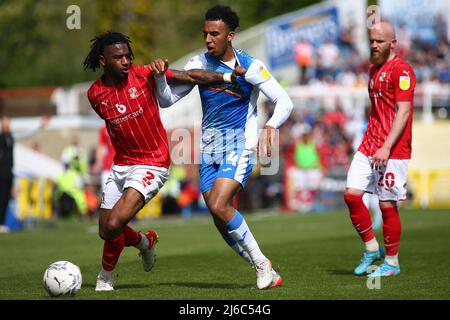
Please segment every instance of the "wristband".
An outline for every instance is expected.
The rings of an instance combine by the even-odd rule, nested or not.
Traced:
[[[223,76],[223,81],[226,83],[232,83],[231,79],[231,75],[233,74],[230,73],[224,73]]]
[[[165,74],[166,78],[167,79],[171,79],[173,76],[173,72],[172,70],[168,68]]]

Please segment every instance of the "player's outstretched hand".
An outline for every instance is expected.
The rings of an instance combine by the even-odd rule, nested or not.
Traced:
[[[168,59],[165,59],[157,58],[148,65],[148,67],[152,70],[153,74],[155,77],[164,75],[168,68],[169,64]]]
[[[236,66],[233,71],[231,77],[232,82],[236,82],[236,78],[239,76],[243,76],[246,72],[247,70],[241,66]]]

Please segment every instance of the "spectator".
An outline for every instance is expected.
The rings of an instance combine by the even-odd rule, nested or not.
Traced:
[[[326,112],[323,119],[325,124],[328,126],[338,126],[340,130],[344,128],[347,121],[347,118],[345,114],[340,106],[336,106],[333,110]]]
[[[358,29],[354,25],[350,25],[349,27],[343,28],[339,38],[339,47],[342,57],[346,60],[348,60],[350,53],[355,50],[354,45],[354,37],[355,39],[354,30]]]
[[[192,212],[193,208],[197,201],[200,195],[200,191],[197,185],[188,179],[186,179],[181,185],[179,197],[177,201],[178,204],[181,209],[181,213],[183,218],[189,218],[192,216]]]
[[[336,68],[339,64],[340,55],[339,50],[336,44],[329,39],[318,48],[318,65],[317,67],[318,77],[323,78],[329,76],[334,79],[336,75],[337,68]]]
[[[84,150],[80,147],[79,142],[79,138],[74,136],[70,145],[63,149],[61,157],[61,161],[64,166],[73,166],[73,169],[77,170],[81,176],[84,182],[87,182],[89,178],[89,170],[88,159],[86,154]]]
[[[58,215],[63,218],[67,218],[71,215],[77,215],[81,217],[87,213],[87,205],[85,196],[83,179],[81,175],[79,167],[79,161],[75,155],[71,163],[64,163],[64,171],[58,174],[56,181],[57,192],[56,192]]]
[[[412,35],[410,30],[407,27],[405,23],[402,23],[399,28],[397,32],[397,54],[401,57],[403,57],[409,55],[411,50]]]
[[[1,120],[0,145],[0,232],[7,232],[9,231],[8,227],[4,225],[5,218],[11,196],[11,191],[14,177],[13,172],[14,161],[13,157],[14,151],[14,145],[15,141],[22,140],[31,137],[39,130],[46,127],[49,121],[49,117],[44,117],[37,128],[32,128],[27,132],[20,134],[12,133],[10,129],[10,122],[8,116],[3,116]]]
[[[295,158],[296,164],[298,168],[307,169],[313,169],[320,168],[319,156],[318,155],[315,144],[311,138],[311,133],[304,133],[299,141],[296,145],[295,152]]]
[[[313,207],[315,200],[316,194],[318,190],[322,175],[321,167],[319,159],[319,155],[315,144],[311,137],[311,133],[305,133],[297,143],[295,149],[295,162],[298,169],[296,172],[296,177],[298,188],[302,195],[303,200],[302,211],[310,211]]]
[[[294,50],[294,58],[299,68],[299,74],[300,72],[299,80],[299,84],[303,85],[308,82],[308,76],[310,68],[313,63],[313,46],[307,41],[301,41],[295,45]]]

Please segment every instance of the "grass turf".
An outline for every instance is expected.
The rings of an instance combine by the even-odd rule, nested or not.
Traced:
[[[282,215],[275,212],[271,213],[249,214],[245,216],[254,235],[263,251],[280,271],[284,281],[283,287],[271,290],[260,291],[255,289],[255,272],[226,245],[207,216],[184,220],[172,218],[156,220],[138,221],[131,224],[134,229],[145,231],[150,227],[156,229],[161,237],[157,249],[157,261],[153,271],[144,273],[135,248],[125,248],[116,269],[115,292],[95,292],[96,277],[100,267],[102,244],[96,233],[97,221],[59,221],[52,223],[41,223],[34,229],[6,234],[0,234],[0,299],[49,299],[42,286],[43,272],[49,264],[58,260],[67,260],[79,265],[83,276],[83,286],[77,295],[70,299],[220,299],[264,300],[272,299],[450,299],[450,276],[448,269],[450,262],[450,210],[415,210],[401,209],[403,229],[400,251],[401,276],[381,279],[380,289],[369,290],[366,285],[367,277],[356,277],[351,273],[359,261],[363,247],[345,211],[303,215]],[[380,229],[375,233],[382,244],[382,235]]]

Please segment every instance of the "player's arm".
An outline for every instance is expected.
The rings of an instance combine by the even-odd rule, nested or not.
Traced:
[[[171,79],[173,75],[173,71],[168,69],[168,59],[156,59],[147,66],[151,70],[155,80],[156,92],[156,96],[158,101],[161,108],[165,108],[169,107],[185,96],[193,89],[194,85],[175,85],[169,86],[168,79]]]
[[[156,96],[158,100],[160,108],[165,108],[169,107],[188,94],[192,90],[194,86],[188,85],[174,85],[168,86],[166,75],[160,76],[155,76],[156,92]]]
[[[50,116],[45,116],[41,118],[40,122],[37,126],[27,130],[26,132],[17,133],[13,133],[13,138],[17,141],[24,140],[30,138],[40,131],[39,130],[43,129],[47,127],[49,122],[50,122]]]
[[[382,146],[374,153],[373,158],[373,165],[377,168],[381,166],[386,166],[392,148],[395,144],[403,132],[407,124],[411,111],[411,102],[407,101],[401,101],[396,103],[397,112],[393,121],[391,130]]]
[[[161,107],[164,108],[172,105],[191,91],[195,85],[209,85],[221,83],[228,83],[235,82],[238,76],[245,74],[246,70],[240,67],[236,68],[233,72],[224,74],[202,69],[190,69],[185,71],[173,70],[169,70],[167,60],[157,59],[148,65],[152,71],[155,78],[157,98]],[[167,84],[170,80],[171,85]]]
[[[148,65],[152,71],[154,76],[157,77],[167,73],[169,71],[170,76],[167,77],[170,84],[184,84],[193,86],[198,85],[211,85],[215,84],[236,82],[237,77],[245,74],[246,70],[242,67],[239,66],[234,69],[232,73],[220,73],[200,68],[191,68],[188,70],[175,70],[173,69],[169,70],[168,65],[168,59],[157,59]]]
[[[416,78],[413,70],[410,66],[401,65],[393,71],[393,81],[395,90],[396,114],[392,124],[391,130],[382,146],[373,154],[373,165],[376,169],[381,166],[386,166],[389,158],[392,147],[394,146],[402,134],[408,122],[411,112],[414,93],[416,81]]]
[[[245,80],[257,86],[257,87],[275,106],[273,114],[263,128],[258,144],[258,155],[266,155],[270,157],[271,155],[272,142],[276,131],[289,117],[293,108],[293,104],[289,96],[285,90],[278,82],[268,71],[262,62],[257,60],[252,63],[245,75]]]
[[[275,106],[273,114],[263,128],[262,137],[258,144],[258,155],[261,151],[269,157],[271,156],[272,142],[275,136],[276,129],[278,129],[289,117],[293,108],[293,104],[287,93],[273,77],[271,79],[261,85],[260,90]]]
[[[241,67],[237,67],[232,73],[220,73],[208,70],[200,69],[193,69],[185,71],[176,70],[172,70],[171,83],[178,84],[203,85],[211,85],[225,83],[232,83],[236,82],[237,76],[245,74],[245,69]]]

